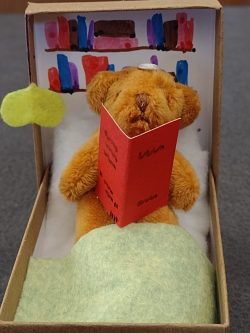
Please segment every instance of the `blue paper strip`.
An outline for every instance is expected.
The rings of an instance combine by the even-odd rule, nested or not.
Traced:
[[[71,73],[67,56],[66,56],[62,54],[58,54],[57,57],[57,61],[59,73],[59,77],[61,86],[61,91],[64,92],[72,92],[73,90],[71,77]]]
[[[115,71],[115,65],[113,64],[109,64],[108,67],[108,71]]]
[[[185,60],[179,60],[181,61],[177,61],[176,68],[176,78],[178,82],[183,84],[188,85],[188,62]]]
[[[79,15],[77,16],[78,24],[78,46],[80,50],[87,50],[87,30],[86,21],[86,17],[84,17]]]
[[[152,17],[152,22],[153,34],[157,49],[163,49],[164,47],[164,32],[163,23],[162,14],[154,14]]]

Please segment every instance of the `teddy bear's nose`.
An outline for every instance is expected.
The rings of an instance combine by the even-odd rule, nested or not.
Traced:
[[[146,109],[149,103],[149,99],[147,94],[145,93],[141,93],[136,95],[136,103],[139,108],[141,112],[145,112]]]

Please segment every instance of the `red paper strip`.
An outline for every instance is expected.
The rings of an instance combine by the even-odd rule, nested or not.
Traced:
[[[49,21],[51,22],[46,22],[44,27],[45,31],[45,35],[48,47],[51,49],[57,48],[58,46],[58,35],[57,26],[57,22],[53,21]]]
[[[70,50],[70,39],[69,24],[66,18],[62,16],[60,16],[56,19],[58,19],[59,31],[59,35],[58,39],[59,41],[59,45],[60,49],[63,49]]]
[[[95,75],[100,71],[104,71],[108,70],[108,57],[104,56],[99,57],[88,55],[82,57],[82,64],[84,69],[86,81],[86,85],[88,85],[94,75]]]
[[[49,68],[48,73],[49,82],[50,86],[50,89],[54,91],[60,92],[61,90],[59,75],[58,69],[55,67],[51,67],[53,68]]]

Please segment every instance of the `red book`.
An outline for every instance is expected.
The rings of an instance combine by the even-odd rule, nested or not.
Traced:
[[[51,90],[55,91],[60,92],[61,90],[60,82],[58,69],[55,67],[53,67],[48,69],[48,75],[50,87]]]
[[[58,21],[59,31],[59,35],[58,39],[59,43],[59,48],[61,49],[70,50],[70,36],[69,25],[68,21],[65,17],[61,16],[60,15],[57,19]]]
[[[132,138],[128,137],[120,128],[108,112],[104,106],[101,107],[101,119],[99,145],[99,177],[96,192],[105,209],[120,227],[125,226],[142,218],[157,209],[167,204],[168,200],[169,185],[180,122],[180,119],[177,119],[144,133]]]
[[[108,70],[108,57],[106,56],[98,56],[86,55],[82,57],[82,63],[85,74],[86,81],[86,85],[88,85],[93,77],[100,71],[104,71]]]

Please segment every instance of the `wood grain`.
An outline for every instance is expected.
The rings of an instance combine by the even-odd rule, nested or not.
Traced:
[[[24,12],[26,7],[27,7],[28,0],[11,0],[13,1],[7,0],[1,0],[0,3],[0,12],[3,13],[7,13]],[[222,0],[220,1],[222,5],[231,5],[235,6],[240,5],[238,6],[245,5],[250,5],[250,0]],[[70,1],[68,0],[52,0],[54,1],[46,0],[32,0],[31,2],[41,3],[52,2],[68,2]],[[77,2],[80,0],[72,0],[70,2]],[[88,0],[92,2],[96,0]]]

